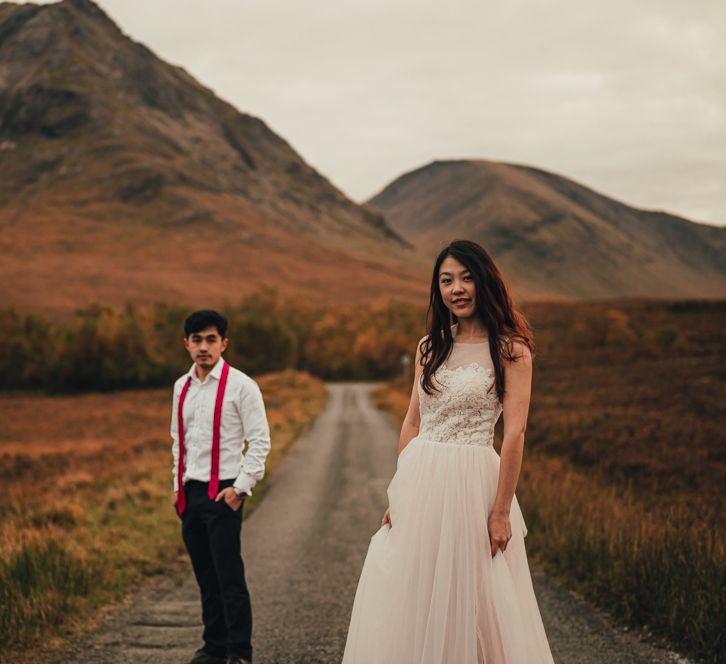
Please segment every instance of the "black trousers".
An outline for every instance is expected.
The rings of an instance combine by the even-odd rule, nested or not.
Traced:
[[[182,534],[200,590],[202,607],[204,651],[211,655],[220,657],[233,656],[252,661],[251,631],[252,627],[251,602],[245,578],[244,567],[241,555],[241,531],[243,506],[235,512],[223,500],[216,502],[207,496],[208,483],[190,480],[185,485],[186,508],[182,516]],[[219,490],[232,486],[234,480],[219,480]]]

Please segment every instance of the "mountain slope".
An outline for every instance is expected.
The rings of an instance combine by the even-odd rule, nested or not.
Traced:
[[[195,302],[232,298],[266,284],[297,289],[314,298],[371,298],[392,279],[404,298],[418,298],[421,286],[399,267],[412,252],[380,215],[352,202],[304,161],[260,119],[238,112],[179,68],[167,65],[142,45],[131,41],[91,0],[68,0],[50,5],[0,3],[0,248],[6,256],[0,275],[16,284],[5,296],[6,303],[64,311],[96,299],[118,305],[125,300],[174,299]],[[349,293],[339,285],[348,279]]]
[[[636,295],[671,297],[726,297],[726,229],[695,223],[666,213],[641,211],[597,193],[566,178],[534,168],[494,162],[468,161],[437,161],[399,177],[368,202],[368,206],[383,213],[393,228],[430,255],[451,240],[461,236],[482,243],[499,263],[509,280],[535,297],[594,298]]]

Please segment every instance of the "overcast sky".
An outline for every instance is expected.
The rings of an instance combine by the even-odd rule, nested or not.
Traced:
[[[367,199],[398,175],[438,158],[484,158],[530,164],[562,174],[639,207],[665,209],[699,221],[726,224],[726,4],[723,0],[407,0],[100,0],[100,4],[132,38],[145,43],[161,57],[182,67],[242,111],[261,117],[308,161],[358,202]]]

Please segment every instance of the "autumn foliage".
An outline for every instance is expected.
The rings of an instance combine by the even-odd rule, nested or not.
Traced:
[[[191,308],[159,304],[144,308],[128,305],[122,312],[97,305],[80,310],[69,320],[51,321],[37,314],[20,312],[11,308],[0,310],[0,332],[5,342],[0,348],[0,389],[38,388],[59,392],[106,390],[166,385],[188,368],[189,360],[182,343],[184,319]],[[252,375],[292,368],[303,369],[325,379],[366,379],[391,377],[400,370],[402,356],[413,352],[413,341],[424,323],[425,311],[410,304],[394,302],[356,307],[319,307],[279,297],[274,292],[270,295],[252,295],[235,304],[227,303],[219,309],[228,317],[230,345],[225,357],[233,364]]]

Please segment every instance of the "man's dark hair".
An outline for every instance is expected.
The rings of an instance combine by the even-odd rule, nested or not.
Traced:
[[[192,313],[186,319],[184,325],[184,333],[186,338],[209,327],[216,327],[219,334],[222,339],[226,338],[228,322],[226,318],[214,310],[201,310]]]

